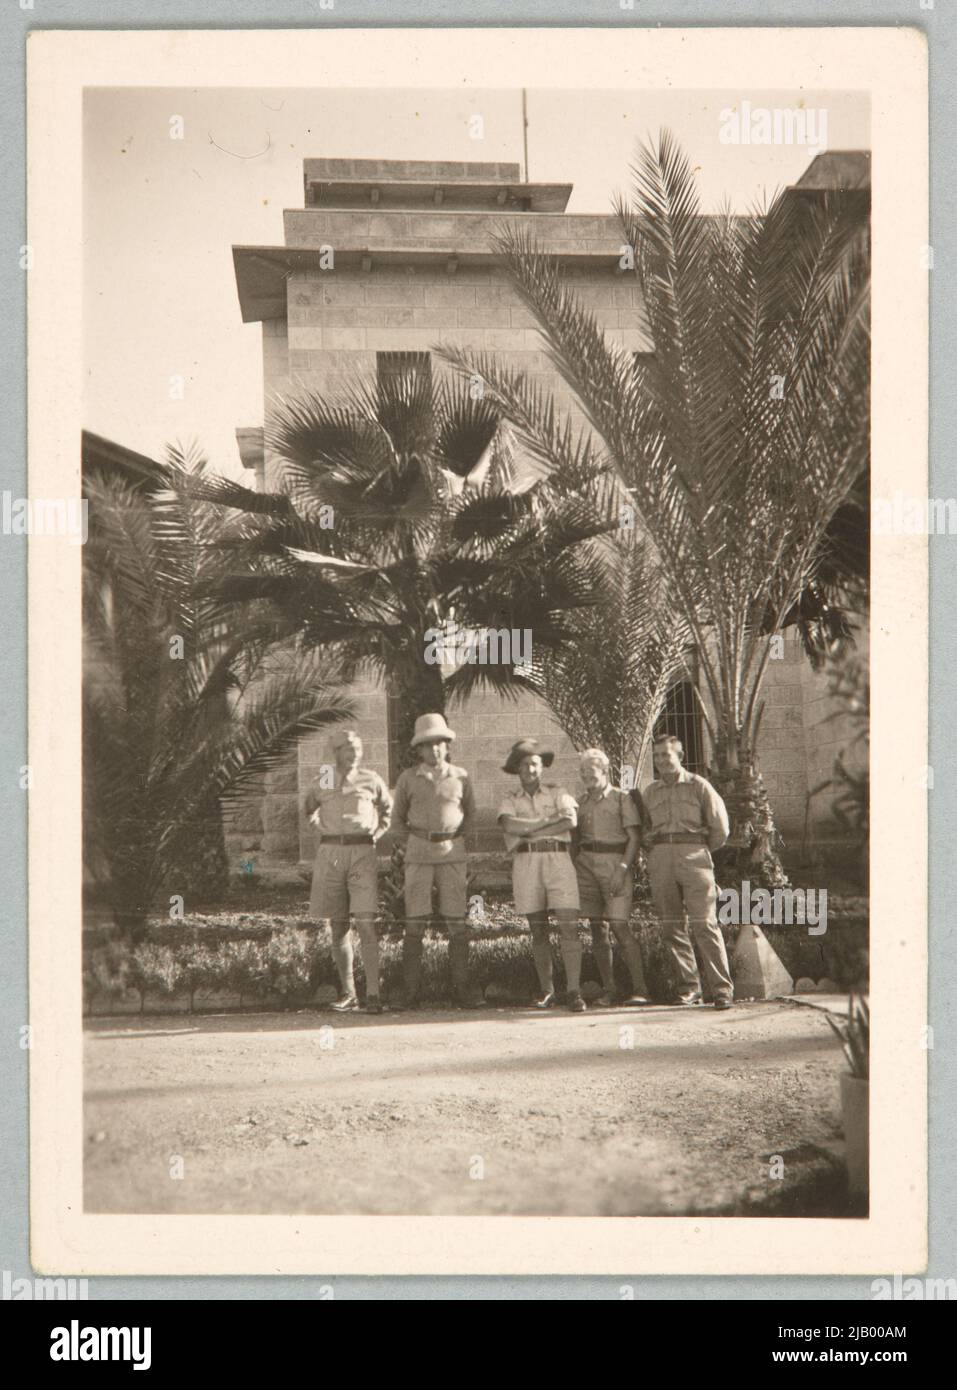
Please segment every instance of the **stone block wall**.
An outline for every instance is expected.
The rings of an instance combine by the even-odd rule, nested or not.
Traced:
[[[332,397],[344,394],[360,378],[374,382],[378,352],[431,352],[434,377],[452,371],[434,352],[440,344],[494,354],[501,365],[523,371],[532,383],[551,390],[558,405],[579,425],[585,421],[570,392],[552,368],[532,316],[520,300],[502,268],[460,268],[451,276],[440,265],[425,265],[301,272],[289,276],[287,319],[266,320],[263,325],[263,363],[267,434],[271,406],[279,399],[315,391]],[[609,337],[627,352],[648,350],[651,345],[643,325],[642,301],[636,279],[602,267],[586,273],[570,270],[569,277],[585,305],[595,313]],[[267,481],[275,486],[279,464],[267,455]]]

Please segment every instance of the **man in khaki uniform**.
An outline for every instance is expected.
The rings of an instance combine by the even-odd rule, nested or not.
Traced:
[[[555,1005],[552,952],[549,939],[548,912],[553,911],[558,922],[567,984],[566,1005],[573,1013],[586,1011],[580,991],[582,949],[579,934],[579,896],[577,878],[570,854],[572,833],[578,820],[575,798],[558,785],[542,782],[542,771],[555,760],[552,751],[539,751],[536,739],[519,740],[512,748],[502,771],[520,778],[520,788],[504,797],[498,809],[498,821],[504,833],[507,848],[513,852],[513,890],[516,910],[528,919],[532,937],[532,951],[541,992],[535,1006],[544,1009]]]
[[[393,803],[382,777],[361,765],[362,741],[353,730],[338,732],[332,743],[335,759],[332,788],[322,785],[323,778],[316,779],[305,798],[305,813],[319,832],[310,903],[310,916],[317,921],[330,920],[333,952],[342,994],[332,1007],[345,1013],[359,1008],[355,989],[350,914],[356,919],[366,979],[366,1012],[380,1013],[379,986],[379,954],[375,923],[378,901],[375,842],[388,830]]]
[[[622,1002],[635,1005],[648,1004],[641,950],[629,926],[633,889],[633,868],[639,845],[641,816],[630,794],[612,786],[609,775],[610,761],[602,749],[585,749],[579,760],[585,792],[578,800],[577,852],[575,862],[583,918],[590,919],[594,953],[603,989],[596,1003],[610,1006],[616,999],[611,931],[619,943],[631,977],[632,993]]]
[[[433,888],[437,892],[439,912],[449,931],[449,962],[456,1002],[463,1007],[478,1007],[483,1001],[469,982],[467,909],[467,854],[465,840],[475,821],[475,798],[467,770],[449,762],[450,745],[456,737],[441,714],[431,713],[417,718],[411,745],[418,755],[418,766],[403,771],[396,785],[393,828],[396,838],[405,843],[405,921],[403,945],[404,1008],[414,1008],[420,993],[424,931],[432,915]]]
[[[654,739],[653,758],[658,777],[643,792],[646,821],[645,842],[653,901],[679,977],[679,1004],[701,1003],[702,990],[689,928],[702,958],[707,985],[717,1009],[731,1008],[734,992],[725,945],[716,914],[717,893],[711,852],[721,847],[730,835],[725,803],[708,781],[682,767],[683,746],[675,736],[666,734]]]

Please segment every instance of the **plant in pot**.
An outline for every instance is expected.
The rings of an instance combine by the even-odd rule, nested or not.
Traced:
[[[867,996],[851,991],[847,1019],[837,1019],[828,1013],[828,1021],[841,1042],[849,1064],[849,1071],[842,1072],[840,1077],[842,1114],[846,1145],[846,1159],[849,1189],[852,1196],[865,1196],[868,1191],[869,1059],[869,1008]]]

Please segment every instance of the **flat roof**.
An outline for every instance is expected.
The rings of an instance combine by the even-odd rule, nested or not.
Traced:
[[[573,188],[573,184],[459,180],[387,180],[309,178],[305,182],[305,204],[307,208],[363,209],[376,206],[394,209],[419,209],[440,207],[444,210],[502,210],[564,213]]]
[[[286,316],[288,275],[320,270],[320,247],[300,248],[237,245],[232,247],[233,261],[243,322],[255,322]],[[501,265],[501,256],[491,250],[463,251],[458,245],[448,247],[398,248],[387,247],[335,249],[336,267],[359,269],[368,260],[370,273],[378,266],[391,265],[408,265],[412,266],[460,264],[464,266]],[[564,265],[594,268],[618,268],[620,256],[616,251],[570,252],[555,251],[549,253]],[[335,269],[324,272],[334,278]]]

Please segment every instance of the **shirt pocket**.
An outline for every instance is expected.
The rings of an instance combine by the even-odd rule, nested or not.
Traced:
[[[463,792],[462,782],[456,778],[446,778],[439,784],[438,791],[438,795],[441,800],[448,802],[457,803],[462,800]]]

